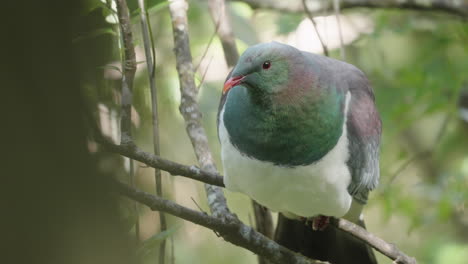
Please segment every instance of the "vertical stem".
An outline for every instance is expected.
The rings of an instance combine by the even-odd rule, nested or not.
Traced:
[[[339,36],[340,44],[340,52],[341,58],[344,62],[346,58],[345,53],[343,37],[341,25],[340,20],[340,0],[333,0],[334,11],[338,27]]]
[[[136,69],[136,57],[133,44],[133,38],[131,28],[131,22],[128,7],[125,0],[116,0],[117,11],[123,46],[124,50],[122,64],[122,89],[121,96],[122,98],[121,102],[122,106],[121,121],[121,145],[129,144],[132,143],[131,122],[132,95],[133,85]],[[135,201],[134,209],[136,216],[135,233],[136,231],[136,241],[139,241],[139,217],[138,206]],[[130,158],[130,171],[129,175],[130,179],[130,183],[133,188],[135,184],[134,179],[134,167],[133,160]]]
[[[160,156],[159,139],[159,125],[158,114],[157,91],[155,81],[155,58],[154,49],[152,46],[152,41],[150,37],[150,32],[148,23],[147,10],[146,11],[144,0],[138,0],[138,4],[140,8],[140,14],[144,47],[148,72],[152,103],[152,112],[153,134],[153,138],[154,154]],[[159,169],[155,169],[155,182],[156,194],[160,197],[162,197],[162,185],[161,172]],[[165,264],[166,239],[160,242],[159,255],[159,264]],[[163,212],[159,212],[160,228],[161,233],[167,229],[166,219]]]
[[[170,247],[171,254],[170,261],[171,259],[170,263],[172,264],[175,264],[175,258],[174,243],[174,237],[172,236],[170,237],[171,245],[171,249]]]
[[[134,210],[136,217],[135,230],[135,234],[137,243],[138,243],[140,236],[140,228],[138,203],[135,201],[133,210]],[[129,161],[129,172],[130,184],[133,188],[135,185],[134,164],[134,160],[132,159],[128,159]]]
[[[269,209],[259,204],[254,200],[251,200],[254,211],[255,221],[256,230],[267,237],[271,239],[273,238],[274,231],[272,217]],[[258,263],[261,264],[269,264],[270,262],[265,258],[259,255],[258,258]]]
[[[133,84],[136,68],[136,58],[133,43],[133,38],[131,28],[131,21],[129,15],[129,11],[125,0],[116,0],[117,10],[122,39],[124,50],[124,56],[122,64],[122,95],[121,132],[122,132],[121,139],[121,144],[125,144],[131,142],[131,116],[132,94]]]

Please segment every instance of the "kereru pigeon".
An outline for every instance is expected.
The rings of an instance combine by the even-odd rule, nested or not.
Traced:
[[[280,213],[275,238],[279,243],[312,258],[329,261],[335,264],[346,263],[376,263],[374,254],[367,245],[334,228],[322,226],[324,217],[344,217],[362,226],[362,207],[367,201],[369,191],[377,187],[379,176],[379,149],[381,130],[381,121],[375,106],[373,91],[365,75],[353,65],[334,59],[301,51],[289,45],[272,42],[258,44],[247,49],[229,75],[224,85],[218,115],[218,128],[224,172],[224,184],[230,190],[244,193],[262,205]],[[313,219],[314,227],[306,226],[302,219]]]

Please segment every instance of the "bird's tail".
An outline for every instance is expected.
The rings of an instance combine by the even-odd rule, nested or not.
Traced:
[[[280,244],[292,250],[310,258],[329,262],[333,264],[377,264],[375,256],[371,248],[365,243],[353,237],[347,233],[330,226],[326,227],[324,231],[314,231],[310,225],[305,225],[304,221],[298,220],[290,219],[279,213],[278,220],[275,236],[275,240]],[[365,228],[363,220],[359,220],[358,225]]]

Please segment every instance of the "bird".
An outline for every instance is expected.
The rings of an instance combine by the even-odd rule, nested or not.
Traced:
[[[275,239],[279,244],[312,258],[337,264],[346,263],[377,263],[370,247],[346,233],[327,226],[330,217],[345,218],[365,228],[362,212],[363,206],[367,203],[369,192],[377,187],[379,180],[379,159],[381,130],[381,120],[375,104],[375,97],[369,81],[365,74],[355,66],[339,60],[303,51],[289,45],[276,42],[255,44],[246,49],[227,77],[223,87],[217,117],[218,136],[221,147],[221,156],[224,172],[224,184],[228,190],[245,194],[260,204],[279,213]],[[311,220],[312,226],[306,225]]]

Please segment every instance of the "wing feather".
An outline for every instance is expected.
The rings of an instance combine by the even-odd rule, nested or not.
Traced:
[[[379,180],[379,151],[381,132],[381,121],[375,105],[373,92],[368,80],[361,71],[357,69],[348,77],[348,87],[352,95],[347,118],[347,124],[349,145],[350,157],[348,163],[352,176],[352,181],[348,189],[351,195],[360,203],[365,204],[367,201],[369,191],[377,187]]]

